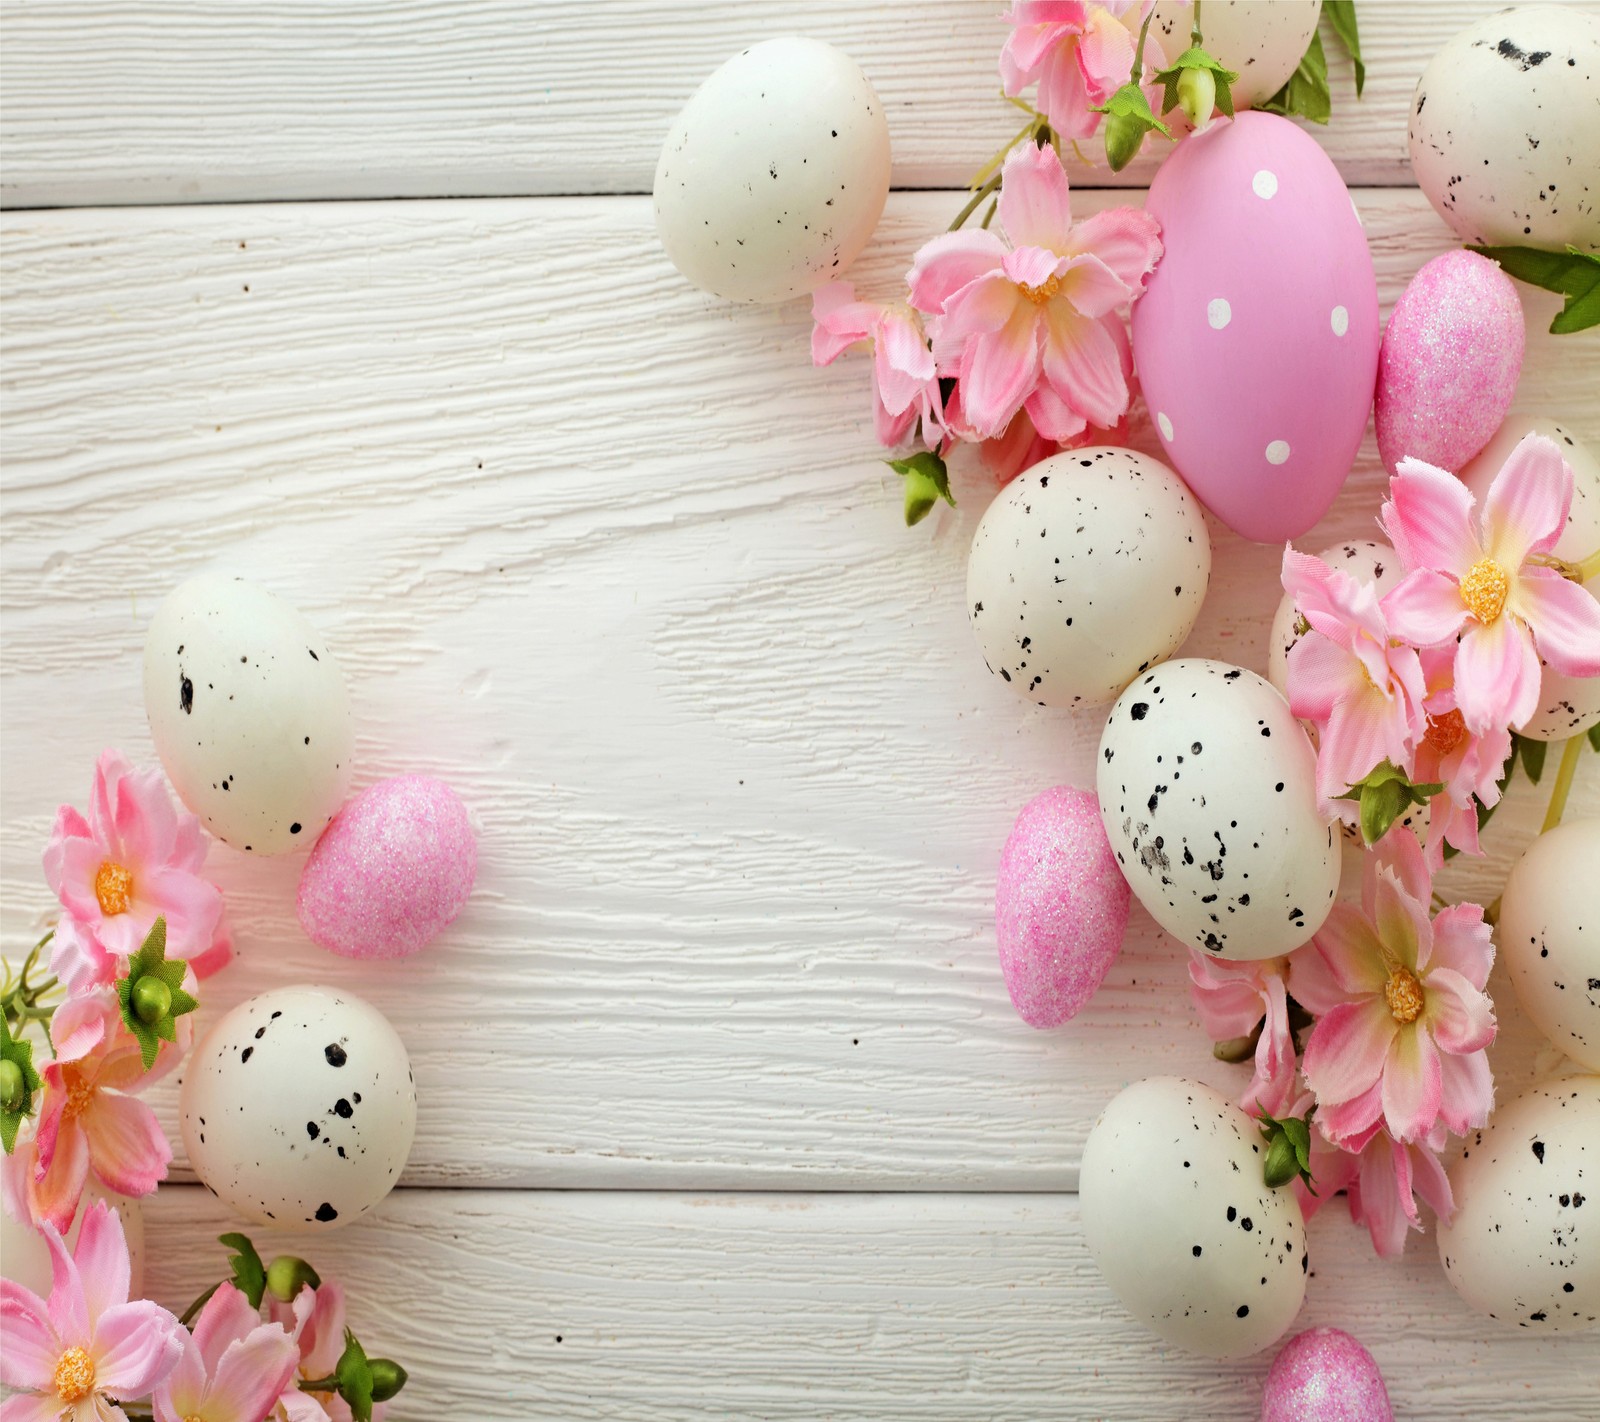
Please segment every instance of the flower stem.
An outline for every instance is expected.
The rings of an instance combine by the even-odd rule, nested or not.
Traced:
[[[220,1280],[211,1286],[195,1299],[180,1317],[179,1322],[187,1328],[224,1282]]]
[[[1583,745],[1587,738],[1585,734],[1579,734],[1566,741],[1554,784],[1548,808],[1540,833],[1545,833],[1556,827],[1561,821],[1576,771]]]
[[[949,226],[948,231],[953,232],[961,228],[986,197],[997,190],[1000,186],[1002,174],[996,171],[973,195]]]
[[[1200,22],[1201,10],[1201,0],[1193,0],[1191,30],[1191,46],[1200,47],[1203,42]]]
[[[1129,82],[1137,85],[1142,81],[1143,56],[1147,36],[1154,14],[1154,6],[1146,16],[1140,30]]]
[[[1579,583],[1585,583],[1592,577],[1600,573],[1600,548],[1587,557],[1578,561],[1571,576]]]

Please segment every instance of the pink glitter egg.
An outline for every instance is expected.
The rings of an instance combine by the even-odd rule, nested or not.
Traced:
[[[1037,795],[1020,813],[1001,854],[996,895],[996,924],[1000,964],[1012,1001],[1023,1020],[1035,1028],[1053,1028],[1072,1018],[1096,991],[1119,952],[1128,920],[1131,892],[1115,861],[1093,793],[1059,786]]]
[[[1394,1416],[1382,1375],[1372,1355],[1351,1335],[1335,1328],[1314,1328],[1298,1334],[1279,1351],[1265,1381],[1260,1422],[1393,1422]]]
[[[1380,350],[1375,419],[1379,455],[1392,475],[1400,459],[1410,456],[1455,472],[1481,450],[1502,423],[1512,403],[1524,353],[1525,337],[1522,307],[1512,280],[1491,260],[1466,250],[1453,250],[1428,261],[1415,275],[1393,309]]]
[[[403,776],[374,784],[343,807],[316,844],[302,873],[297,902],[300,923],[310,940],[340,956],[363,959],[408,957],[428,944],[457,916],[470,894],[476,871],[476,841],[464,804],[448,785],[426,776]]]

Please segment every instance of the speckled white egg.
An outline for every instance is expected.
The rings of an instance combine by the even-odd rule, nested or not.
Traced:
[[[1171,469],[1148,455],[1118,447],[1091,447],[1051,456],[1010,482],[995,497],[978,525],[969,556],[966,591],[969,614],[985,663],[1019,695],[1041,705],[1071,707],[1108,702],[1141,672],[1173,656],[1193,628],[1207,589],[1212,555],[1199,503]]]
[[[1236,108],[1255,106],[1278,91],[1295,72],[1317,28],[1322,0],[1206,0],[1202,10],[1203,46],[1225,66],[1240,75],[1230,87]],[[1171,61],[1189,47],[1193,15],[1189,0],[1160,0],[1155,9],[1152,31]]]
[[[1583,6],[1526,5],[1498,12],[1475,22],[1445,42],[1423,72],[1410,107],[1410,155],[1418,185],[1450,228],[1466,241],[1478,244],[1592,249],[1600,245],[1600,16]]]
[[[211,1027],[185,1066],[180,1099],[181,1131],[190,1162],[204,1184],[233,1208],[258,1223],[336,1228],[362,1216],[380,1202],[397,1181],[409,1155],[415,1129],[416,1096],[407,1053],[392,1025],[374,1007],[343,989],[302,985],[271,990],[236,1006]]]
[[[1398,555],[1388,545],[1372,541],[1351,540],[1322,550],[1317,556],[1329,566],[1376,588],[1380,597],[1401,580],[1403,572]],[[1291,597],[1286,593],[1280,601],[1270,629],[1268,647],[1268,681],[1287,697],[1287,661],[1289,653],[1304,635],[1296,630],[1298,617]]]
[[[1285,954],[1307,942],[1326,918],[1337,888],[1341,860],[1332,824],[1317,812],[1314,751],[1283,697],[1257,673],[1208,659],[1180,659],[1140,677],[1122,693],[1112,709],[1101,740],[1097,779],[1100,812],[1112,847],[1135,895],[1161,927],[1185,943],[1227,960],[1245,961]]]
[[[1451,1221],[1438,1224],[1438,1246],[1447,1279],[1469,1305],[1508,1325],[1546,1333],[1592,1330],[1600,1319],[1600,1075],[1571,1075],[1549,1078],[1496,1109],[1486,1127],[1473,1133],[1449,1177],[1456,1208]]]
[[[1082,1158],[1079,1201],[1085,1241],[1108,1286],[1133,1317],[1171,1344],[1217,1358],[1241,1358],[1270,1346],[1290,1327],[1303,1302],[1309,1263],[1304,1223],[1291,1189],[1268,1189],[1263,1180],[1264,1145],[1257,1126],[1240,1108],[1209,1086],[1175,1077],[1153,1077],[1129,1085],[1106,1106],[1087,1137]]]
[[[0,1275],[48,1300],[52,1286],[52,1264],[48,1245],[40,1231],[13,1218],[9,1211],[0,1208]],[[143,1296],[144,1226],[141,1200],[105,1191],[91,1175],[86,1182],[79,1210],[64,1239],[69,1251],[75,1249],[85,1212],[96,1202],[104,1202],[114,1208],[120,1218],[130,1258],[130,1298],[137,1299]]]
[[[345,680],[324,639],[296,609],[256,583],[205,573],[178,586],[162,604],[151,623],[144,651],[145,704],[154,742],[163,767],[182,801],[223,842],[244,851],[270,855],[311,845],[342,804],[350,783],[354,732]]]
[[[859,65],[831,45],[809,38],[785,37],[759,43],[728,60],[700,86],[674,121],[658,161],[654,185],[655,225],[669,257],[690,283],[724,298],[750,302],[777,302],[808,292],[842,274],[866,244],[884,207],[890,183],[890,141],[883,107]]]
[[[1529,1019],[1558,1049],[1589,1070],[1600,1072],[1600,896],[1595,887],[1600,871],[1600,818],[1568,821],[1536,838],[1511,872],[1504,889],[1495,934],[1501,962]]]
[[[1574,487],[1567,525],[1552,551],[1561,558],[1583,559],[1600,547],[1600,463],[1591,451],[1562,425],[1548,419],[1513,412],[1479,454],[1459,471],[1462,480],[1482,502],[1494,478],[1522,437],[1534,432],[1554,440],[1574,474]],[[1517,732],[1525,737],[1542,740],[1566,739],[1600,723],[1600,678],[1572,678],[1543,664],[1539,710]],[[1600,599],[1600,572],[1586,581],[1585,588]]]

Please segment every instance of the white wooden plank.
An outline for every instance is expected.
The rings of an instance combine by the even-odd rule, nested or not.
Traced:
[[[1086,1255],[1073,1195],[701,1195],[402,1190],[362,1225],[332,1236],[254,1235],[261,1252],[298,1251],[351,1289],[351,1321],[369,1350],[398,1358],[412,1373],[395,1418],[682,1420],[709,1417],[828,1419],[1198,1419],[1254,1417],[1271,1355],[1222,1364],[1162,1346],[1125,1316]],[[1379,1262],[1339,1200],[1310,1225],[1312,1276],[1298,1328],[1331,1324],[1356,1334],[1380,1362],[1397,1415],[1411,1422],[1468,1418],[1573,1422],[1593,1416],[1593,1341],[1501,1328],[1469,1312],[1445,1283],[1430,1236],[1412,1238],[1402,1262]],[[238,1224],[201,1191],[164,1188],[147,1208],[153,1247],[147,1282],[154,1297],[178,1311],[222,1272],[216,1234]]]
[[[980,475],[960,475],[960,507],[907,532],[870,435],[864,363],[809,369],[805,305],[738,311],[689,291],[658,253],[645,198],[13,214],[5,220],[4,699],[0,922],[11,945],[45,926],[50,902],[37,860],[56,803],[84,801],[93,756],[107,743],[149,759],[137,664],[145,625],[160,595],[191,570],[219,564],[274,585],[322,625],[350,674],[359,717],[359,783],[410,768],[441,772],[461,789],[483,823],[482,887],[446,944],[413,962],[361,970],[307,946],[292,918],[297,863],[214,853],[239,925],[243,960],[214,986],[217,1007],[287,980],[332,979],[358,987],[393,1016],[413,1049],[423,1106],[410,1180],[417,1183],[972,1188],[1070,1188],[1087,1125],[1126,1080],[1167,1069],[1238,1081],[1214,1062],[1188,1006],[1181,955],[1139,914],[1106,988],[1067,1030],[1034,1034],[1013,1015],[994,960],[991,893],[998,851],[1018,807],[1046,784],[1091,781],[1100,716],[1026,708],[985,671],[963,624],[964,550],[987,493]],[[1262,668],[1279,554],[1217,531],[1213,590],[1188,650]],[[1600,443],[1600,337],[1544,334],[1555,298],[1531,297],[1524,400]],[[1446,236],[1416,192],[1359,193],[1387,303]],[[960,200],[946,194],[896,196],[861,285],[887,291],[914,247]],[[1525,787],[1492,826],[1493,859],[1444,881],[1491,897],[1540,810]],[[1370,442],[1349,488],[1307,547],[1370,531],[1380,484]],[[1504,993],[1506,1080],[1524,1072],[1532,1047]],[[1600,813],[1595,759],[1583,770],[1571,812]]]
[[[730,54],[759,39],[796,31],[827,39],[857,58],[877,86],[890,117],[897,187],[960,187],[1016,127],[1015,112],[998,98],[1003,0],[808,1],[806,5],[726,0],[684,5],[665,0],[349,0],[338,5],[279,0],[244,7],[226,0],[3,0],[4,162],[0,196],[7,206],[648,192],[659,147],[671,118],[694,87]],[[1352,183],[1411,184],[1406,148],[1406,109],[1421,69],[1445,38],[1499,6],[1495,0],[1362,0],[1360,17],[1369,76],[1366,99],[1356,102],[1347,59],[1332,58],[1336,118],[1320,135]],[[1098,169],[1097,180],[1146,184],[1159,155],[1154,151],[1119,180]]]

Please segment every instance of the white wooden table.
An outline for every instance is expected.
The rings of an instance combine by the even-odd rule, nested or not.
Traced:
[[[1026,708],[983,670],[962,609],[965,550],[988,487],[959,477],[960,506],[909,532],[871,436],[863,364],[809,368],[807,305],[737,310],[687,288],[656,245],[647,194],[665,125],[700,79],[741,44],[794,30],[834,40],[864,64],[889,110],[898,189],[859,279],[886,288],[1012,124],[995,95],[1000,3],[740,3],[304,0],[3,0],[3,97],[3,915],[8,952],[52,921],[37,857],[58,802],[82,803],[101,746],[152,759],[138,679],[144,626],[163,592],[194,570],[219,566],[275,587],[321,625],[347,668],[360,719],[358,784],[417,769],[449,778],[482,824],[479,890],[445,942],[413,961],[370,969],[327,957],[302,939],[291,906],[300,862],[213,853],[243,948],[206,1010],[293,980],[346,983],[387,1011],[410,1047],[420,1093],[419,1135],[403,1184],[372,1221],[314,1242],[314,1258],[352,1283],[362,1337],[412,1368],[398,1418],[1234,1418],[1253,1414],[1270,1355],[1225,1366],[1169,1351],[1131,1323],[1096,1276],[1076,1227],[1077,1160],[1094,1114],[1126,1081],[1188,1072],[1236,1091],[1242,1070],[1217,1065],[1188,1002],[1182,953],[1137,908],[1122,957],[1087,1010],[1063,1031],[1033,1033],[1011,1011],[992,944],[992,875],[1014,812],[1047,784],[1089,784],[1101,717]],[[1594,1418],[1595,1342],[1537,1339],[1471,1315],[1444,1283],[1430,1236],[1382,1264],[1339,1203],[1315,1220],[1305,1325],[1341,1324],[1373,1349],[1405,1418]],[[1386,312],[1420,263],[1452,242],[1410,180],[1404,111],[1426,58],[1493,0],[1362,0],[1369,90],[1359,105],[1335,59],[1335,122],[1318,135],[1342,168],[1367,227]],[[1214,528],[1214,581],[1188,651],[1263,669],[1279,553]],[[1546,336],[1556,299],[1523,289],[1530,338],[1518,405],[1558,417],[1600,448],[1600,334]],[[197,1186],[169,1183],[148,1206],[153,1294],[178,1307],[217,1272],[227,1215]],[[1520,784],[1490,830],[1487,862],[1454,865],[1441,887],[1491,897],[1536,826],[1544,797]],[[1356,474],[1307,548],[1370,533],[1381,479],[1370,437]],[[1530,1078],[1537,1047],[1499,979],[1501,1095]],[[1600,777],[1589,757],[1568,814],[1600,814]],[[1140,196],[1079,190],[1080,212]]]

